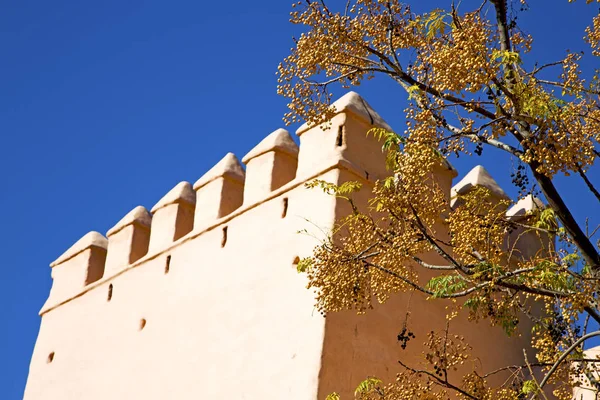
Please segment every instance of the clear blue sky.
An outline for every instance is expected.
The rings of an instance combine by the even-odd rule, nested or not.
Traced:
[[[0,248],[2,271],[0,282],[0,398],[21,399],[40,320],[37,314],[49,292],[51,281],[48,264],[90,229],[104,233],[138,203],[149,208],[180,180],[195,181],[227,152],[234,151],[240,158],[267,134],[281,126],[286,102],[276,94],[276,65],[289,52],[296,29],[288,21],[291,0],[241,1],[117,1],[85,2],[72,0],[40,1],[3,1],[0,10],[0,208]],[[564,0],[532,1],[532,9],[519,19],[536,38],[536,56],[542,61],[554,61],[566,49],[582,49],[583,27],[597,10],[597,5],[586,6],[583,0],[571,6]],[[381,78],[357,89],[391,125],[402,131],[405,95],[391,82]],[[492,161],[479,158],[452,161],[462,174],[482,162],[507,191],[513,193],[508,175],[509,162],[494,153]],[[561,180],[561,187],[568,189],[567,201],[581,220],[597,203],[576,185]],[[419,1],[419,9],[450,4],[446,1]],[[599,184],[600,175],[597,171],[591,177]]]

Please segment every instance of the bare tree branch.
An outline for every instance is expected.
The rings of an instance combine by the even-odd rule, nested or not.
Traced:
[[[566,350],[562,354],[559,358],[553,365],[547,373],[540,383],[540,389],[542,389],[560,365],[569,355],[572,352],[584,342],[589,339],[596,336],[600,336],[600,331],[595,331],[590,333],[583,336],[576,341]],[[534,400],[535,394],[530,397],[530,400]]]
[[[588,187],[590,191],[594,194],[597,200],[600,201],[600,192],[596,189],[592,183],[588,178],[584,172],[581,167],[578,167],[578,172]]]
[[[455,385],[450,383],[447,379],[443,379],[436,375],[426,370],[418,370],[410,367],[403,363],[402,361],[398,360],[398,363],[403,367],[409,371],[416,374],[424,374],[435,380],[440,386],[448,388],[453,390],[471,399],[476,400],[480,399],[472,395],[459,387]]]
[[[557,190],[551,179],[537,171],[538,164],[533,161],[530,165],[534,176],[550,205],[557,215],[568,233],[581,251],[583,257],[593,270],[600,270],[600,255],[574,218],[572,214]]]

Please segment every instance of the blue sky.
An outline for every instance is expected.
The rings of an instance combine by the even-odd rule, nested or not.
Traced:
[[[299,31],[288,22],[291,0],[240,1],[120,1],[84,2],[71,0],[41,1],[24,0],[17,2],[2,1],[0,11],[0,174],[2,185],[0,190],[2,274],[0,296],[0,355],[0,398],[21,399],[40,320],[37,314],[51,287],[49,263],[90,229],[104,233],[126,213],[139,204],[149,208],[180,180],[194,181],[231,150],[240,158],[266,135],[281,126],[286,101],[276,94],[276,66],[292,47],[292,36]],[[532,1],[532,8],[518,19],[536,39],[534,56],[541,61],[555,61],[566,49],[582,49],[583,28],[597,11],[598,5],[570,4],[566,0]],[[405,95],[391,81],[381,78],[357,89],[391,125],[402,131]],[[481,162],[510,194],[509,162],[492,151],[490,159],[461,157],[453,162],[462,175]],[[583,189],[579,180],[559,180],[560,187],[566,190],[566,199],[580,221],[598,204]],[[419,9],[448,5],[450,1],[419,1]],[[596,170],[590,177],[599,184],[600,175]],[[475,2],[463,0],[465,7]]]

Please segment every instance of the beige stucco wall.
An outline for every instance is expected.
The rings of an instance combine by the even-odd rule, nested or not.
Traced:
[[[92,289],[84,295],[45,314],[32,360],[25,399],[151,399],[226,398],[264,398],[271,393],[282,393],[292,399],[315,398],[325,320],[312,314],[312,294],[304,288],[303,277],[298,275],[292,263],[295,255],[310,252],[313,242],[296,234],[300,219],[293,216],[302,201],[305,189],[299,188],[289,194],[288,217],[281,219],[282,198],[276,198],[228,222],[228,238],[225,247],[221,248],[221,230],[219,226],[167,252],[171,257],[169,272],[165,274],[166,253]],[[326,210],[330,199],[323,198],[324,203],[316,210]],[[107,301],[109,283],[113,285],[112,300]],[[56,352],[51,365],[46,361],[49,352]],[[143,317],[147,325],[140,332],[139,325]]]
[[[227,156],[195,184],[196,202],[191,194],[191,184],[180,183],[157,204],[148,236],[149,216],[137,208],[112,229],[124,233],[108,245],[108,260],[125,260],[122,266],[112,261],[102,277],[95,276],[86,286],[84,280],[86,269],[96,271],[106,257],[102,236],[86,237],[53,264],[54,289],[42,310],[42,323],[31,362],[24,400],[189,399],[320,399],[335,390],[349,399],[356,385],[370,374],[389,381],[395,378],[398,358],[419,363],[419,345],[403,351],[395,339],[402,325],[410,295],[397,296],[365,316],[347,312],[323,317],[315,311],[313,293],[306,289],[306,278],[295,271],[294,258],[309,255],[320,238],[333,226],[334,220],[347,212],[347,206],[317,190],[305,189],[303,183],[316,177],[333,182],[361,179],[366,186],[358,201],[365,203],[370,181],[385,174],[380,143],[364,135],[372,124],[386,125],[373,110],[351,93],[340,100],[340,111],[329,130],[301,128],[297,172],[293,145],[278,130],[252,150],[245,174],[232,155]],[[476,362],[488,369],[507,361],[519,364],[527,338],[510,340],[499,330],[458,321],[457,331],[468,336],[480,357]],[[419,295],[411,296],[411,326],[421,344],[427,332],[444,326],[444,304],[433,305]],[[442,179],[449,192],[453,173],[447,173]],[[147,254],[139,258],[148,240],[151,245]],[[252,201],[242,201],[242,192],[249,195]],[[228,238],[222,248],[224,227]],[[173,235],[184,228],[184,236]],[[304,229],[312,234],[297,234]]]
[[[579,387],[574,388],[573,395],[573,400],[597,400],[600,395],[598,389],[599,375],[597,371],[591,372],[595,369],[597,370],[600,365],[600,346],[597,346],[584,351],[584,358],[588,359],[588,366],[590,371],[579,376],[579,381],[583,384]],[[596,380],[593,385],[590,381],[590,377],[592,381]],[[593,362],[590,360],[598,360],[597,362]]]

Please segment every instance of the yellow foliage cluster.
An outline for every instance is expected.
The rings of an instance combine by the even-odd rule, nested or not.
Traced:
[[[279,66],[279,81],[278,92],[289,99],[289,111],[285,118],[288,123],[304,121],[315,124],[322,123],[332,117],[330,85],[338,82],[342,87],[356,86],[378,74],[386,74],[404,87],[419,106],[435,110],[434,120],[437,126],[449,130],[451,136],[437,139],[447,151],[466,151],[466,145],[457,143],[461,140],[485,142],[513,133],[520,142],[521,149],[512,153],[528,163],[535,163],[537,172],[550,176],[558,172],[569,173],[581,169],[586,170],[596,157],[594,149],[600,139],[596,92],[588,90],[579,75],[579,54],[568,53],[562,60],[549,64],[563,66],[555,82],[538,78],[538,73],[548,65],[525,71],[521,65],[521,56],[531,49],[532,38],[515,29],[503,42],[495,29],[496,21],[489,20],[481,9],[463,14],[438,10],[423,14],[412,13],[409,6],[398,1],[377,1],[358,0],[349,2],[344,11],[333,12],[321,1],[298,2],[290,20],[308,29],[296,40],[296,46]],[[600,34],[600,17],[596,17],[587,31],[587,40],[597,53]],[[455,114],[456,107],[464,111],[459,124],[448,129],[450,117],[444,113]],[[505,42],[509,42],[513,49],[505,49]],[[399,61],[403,56],[407,58],[404,65]]]
[[[396,381],[385,385],[373,379],[356,392],[360,399],[445,399],[451,396],[467,399],[501,399],[544,398],[546,390],[531,372],[534,367],[549,375],[547,381],[559,398],[570,398],[573,362],[581,357],[580,350],[569,353],[565,362],[554,367],[566,349],[584,334],[579,319],[582,313],[599,322],[597,275],[600,265],[598,247],[571,216],[552,180],[557,173],[581,175],[592,193],[595,189],[585,175],[600,153],[600,108],[597,77],[586,82],[580,75],[581,54],[567,53],[560,60],[544,63],[524,63],[534,41],[509,18],[505,0],[484,1],[477,9],[462,13],[453,7],[417,14],[398,0],[350,0],[340,9],[329,8],[324,1],[305,0],[295,4],[290,21],[306,28],[280,66],[278,92],[289,99],[286,121],[322,124],[332,117],[330,85],[353,86],[383,74],[407,91],[406,128],[401,134],[377,128],[372,133],[383,140],[391,176],[375,184],[368,209],[358,210],[339,222],[335,232],[301,265],[316,296],[316,307],[322,314],[350,309],[362,313],[400,292],[411,292],[452,303],[446,319],[453,320],[463,307],[472,321],[485,320],[512,335],[520,335],[519,322],[527,318],[535,328],[530,332],[537,359],[503,369],[511,378],[501,385],[489,384],[487,376],[462,365],[470,356],[470,346],[449,332],[432,332],[423,345],[424,370],[404,365]],[[484,146],[493,146],[514,159],[538,185],[552,207],[515,220],[505,216],[508,202],[481,188],[462,195],[453,208],[437,177],[447,165],[446,154],[481,154]],[[539,253],[525,259],[516,253],[513,237],[534,236],[542,246]],[[600,55],[600,13],[592,21],[585,35],[594,55]],[[339,188],[322,182],[311,185],[350,200],[358,184]],[[459,365],[460,379],[452,383],[446,375]],[[523,193],[532,189],[521,177],[515,183]],[[556,236],[561,246],[551,245]]]
[[[600,15],[594,17],[592,26],[587,28],[586,31],[587,35],[587,39],[592,48],[593,54],[600,57]]]

